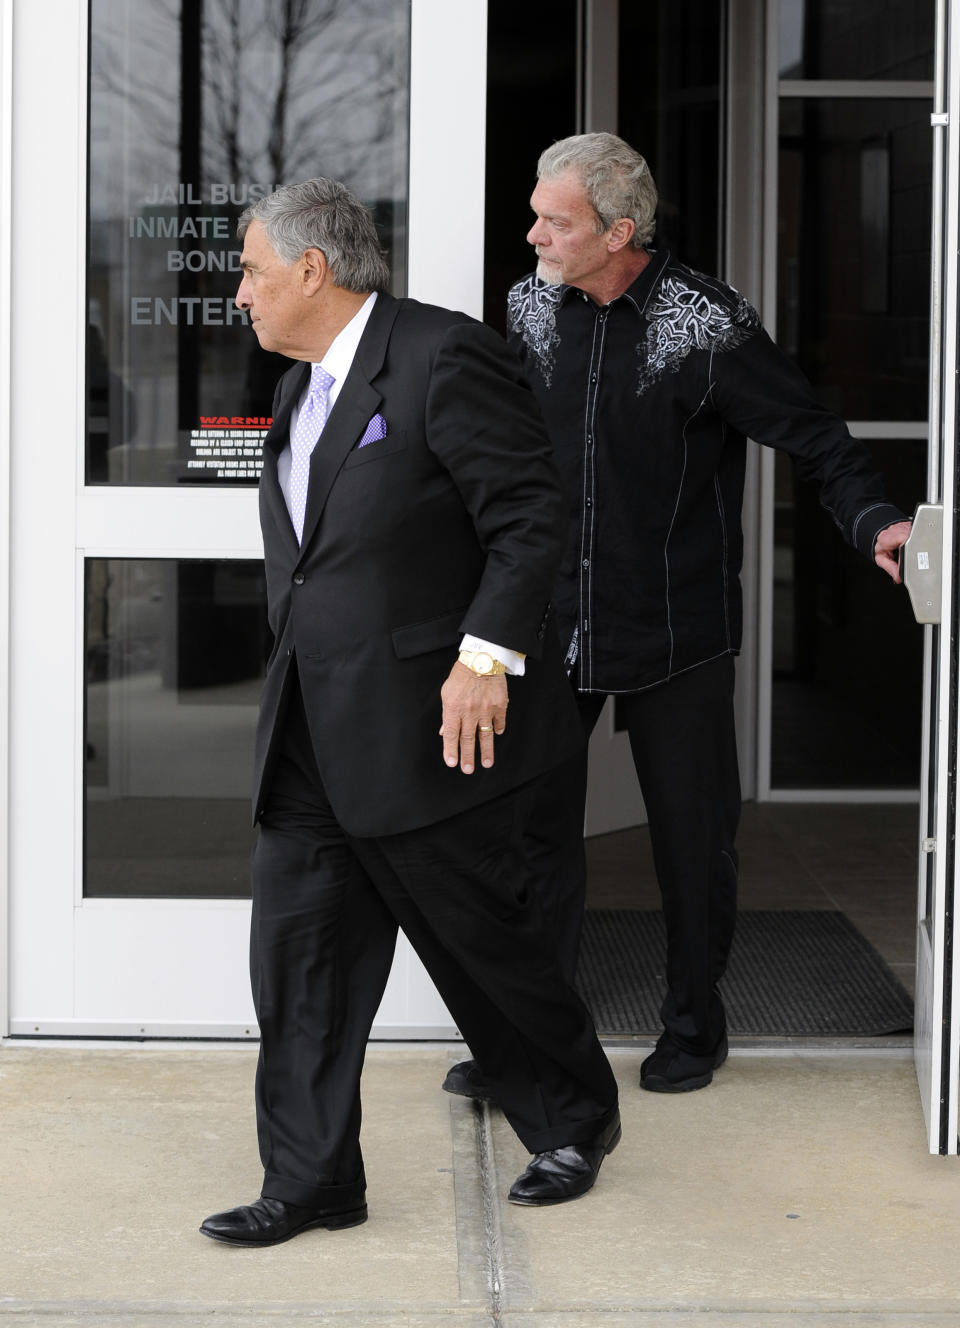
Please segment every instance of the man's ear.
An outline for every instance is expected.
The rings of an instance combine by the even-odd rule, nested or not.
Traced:
[[[301,282],[303,293],[307,295],[313,295],[322,287],[329,271],[325,256],[322,251],[317,248],[310,248],[305,250],[300,259],[301,269]]]
[[[620,218],[613,223],[608,232],[608,251],[612,253],[620,250],[629,244],[636,230],[635,222],[628,218]]]

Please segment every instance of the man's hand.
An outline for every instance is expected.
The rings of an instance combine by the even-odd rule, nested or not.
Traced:
[[[874,552],[875,561],[896,583],[900,583],[902,579],[899,572],[897,552],[906,541],[912,529],[912,521],[902,521],[894,524],[882,530],[875,541]]]
[[[494,765],[494,736],[504,733],[508,700],[506,676],[479,677],[458,661],[454,665],[441,690],[443,722],[440,731],[443,741],[443,759],[451,769],[459,763],[462,772],[469,775],[474,769],[477,739],[479,739],[481,764],[488,768]]]

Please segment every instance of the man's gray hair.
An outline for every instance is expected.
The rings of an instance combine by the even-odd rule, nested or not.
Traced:
[[[635,231],[630,244],[635,248],[642,248],[653,237],[658,196],[656,186],[645,159],[621,138],[605,131],[568,137],[555,143],[540,155],[537,176],[555,178],[569,172],[574,172],[583,185],[590,203],[598,216],[597,233],[602,234],[620,217],[634,221]]]
[[[389,284],[389,268],[369,211],[342,183],[320,177],[283,187],[254,203],[241,214],[236,232],[242,242],[251,221],[259,221],[273,250],[285,264],[296,263],[307,249],[315,248],[324,253],[333,282],[345,290],[360,293],[386,289]]]

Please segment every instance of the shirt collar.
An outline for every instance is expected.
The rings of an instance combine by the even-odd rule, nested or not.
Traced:
[[[335,381],[329,392],[328,399],[331,408],[352,365],[360,341],[377,298],[377,292],[373,291],[353,317],[341,330],[337,335],[320,362],[323,368],[332,375]]]
[[[670,252],[665,249],[648,251],[651,260],[638,275],[625,292],[612,301],[607,308],[626,301],[633,306],[638,314],[643,314],[651,294],[663,271],[670,260]],[[562,286],[559,298],[560,303],[566,303],[569,299],[577,297],[592,303],[590,297],[584,292],[573,286]]]

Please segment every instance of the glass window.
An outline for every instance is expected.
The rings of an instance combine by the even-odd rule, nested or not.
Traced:
[[[248,864],[252,838],[250,793],[253,741],[258,699],[269,647],[264,569],[259,561],[87,559],[85,570],[86,641],[84,894],[89,897],[243,897],[249,893]]]
[[[842,541],[811,485],[798,482],[789,456],[777,453],[775,474],[773,675],[772,696],[771,781],[774,788],[914,788],[919,781],[923,635],[913,617],[907,595],[874,566]],[[888,497],[909,514],[924,497],[926,484],[926,446],[924,440],[870,440],[868,447],[885,481]]]
[[[720,269],[721,87],[723,5],[694,0],[661,0],[656,4],[621,4],[618,11],[617,132],[648,159],[660,196],[654,245],[670,247],[683,262],[712,273]],[[517,5],[514,0],[488,0],[487,205],[485,256],[485,319],[503,330],[507,290],[535,265],[526,234],[533,220],[527,204],[536,180],[536,164],[541,151],[552,142],[577,132],[578,27],[583,4],[559,0],[550,7],[550,21],[544,24],[542,7]]]
[[[826,405],[847,419],[924,420],[927,412],[931,203],[930,102],[913,100],[786,98],[780,102],[778,281],[777,340],[796,358]]]
[[[536,181],[536,164],[544,147],[577,131],[577,44],[578,0],[553,0],[546,24],[541,7],[519,4],[514,0],[488,0],[487,104],[486,123],[486,194],[484,280],[484,320],[504,332],[507,293],[512,284],[531,271],[536,261],[525,236],[533,221],[528,202]]]
[[[392,266],[394,292],[404,290],[408,123],[409,0],[197,0],[179,5],[129,0],[91,0],[90,42],[87,483],[174,485],[186,483],[242,484],[255,482],[274,386],[287,361],[262,351],[233,300],[239,280],[236,222],[244,206],[279,185],[322,174],[342,179],[371,206]]]
[[[647,158],[660,195],[654,246],[669,248],[681,262],[708,273],[719,272],[721,161],[721,87],[723,6],[694,0],[663,0],[657,5],[620,5],[618,133]]]
[[[780,76],[787,79],[898,80],[932,80],[935,12],[934,0],[920,0],[916,3],[866,4],[861,0],[780,0],[779,15],[780,47]]]

